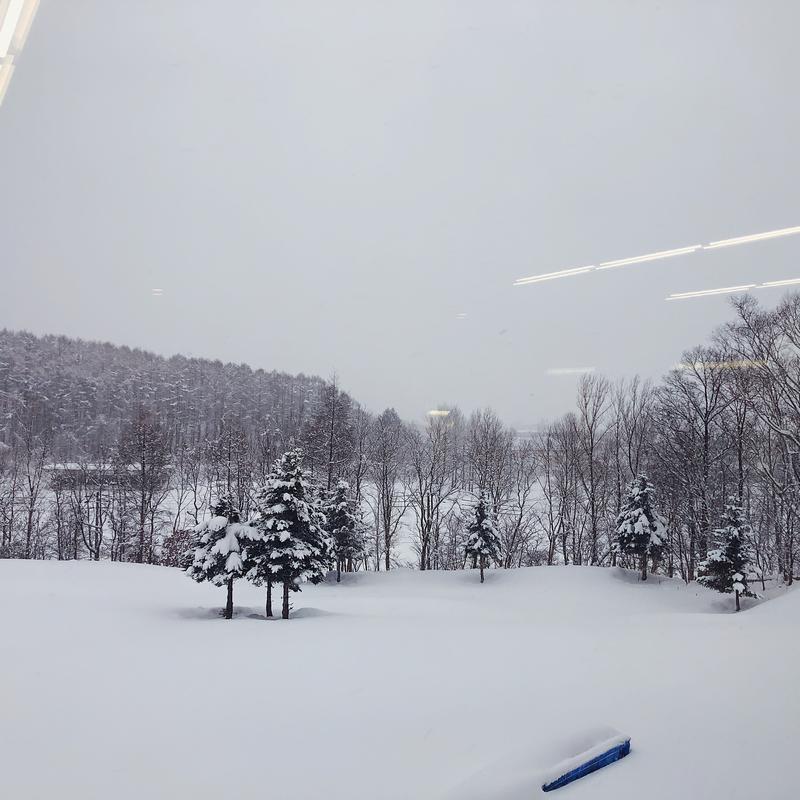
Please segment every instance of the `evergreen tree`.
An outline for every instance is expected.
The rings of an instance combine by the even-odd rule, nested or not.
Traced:
[[[722,518],[723,527],[714,531],[717,547],[709,552],[706,558],[699,567],[698,582],[719,592],[735,594],[736,611],[740,611],[740,596],[751,597],[757,596],[749,588],[747,575],[751,568],[752,554],[750,539],[751,528],[745,521],[742,510],[735,497],[730,497]]]
[[[246,556],[245,547],[250,546],[258,539],[258,532],[248,525],[240,522],[240,515],[234,499],[227,494],[220,497],[216,504],[212,506],[212,518],[201,523],[194,529],[192,545],[184,557],[186,573],[197,582],[209,581],[218,586],[227,585],[227,599],[224,616],[227,620],[233,617],[233,581],[244,574]]]
[[[337,573],[337,582],[341,582],[341,570],[352,571],[354,562],[363,557],[365,550],[364,525],[355,503],[350,493],[350,486],[345,480],[339,480],[333,492],[329,494],[325,505],[326,529],[330,538],[333,559],[335,560]]]
[[[302,580],[318,581],[322,579],[329,566],[330,546],[324,529],[325,517],[321,511],[315,491],[302,467],[302,450],[294,449],[284,454],[274,466],[264,485],[257,491],[255,501],[258,516],[255,522],[260,534],[259,540],[250,548],[248,555],[249,568],[248,576],[255,584],[267,586],[267,616],[272,616],[271,589],[273,584],[282,584],[282,618],[289,619],[289,591],[299,591]]]
[[[482,490],[475,506],[473,520],[467,529],[468,537],[465,549],[467,557],[472,559],[472,567],[480,566],[480,582],[484,583],[484,570],[488,561],[500,561],[500,540],[493,513],[485,494]]]
[[[657,559],[663,547],[665,532],[665,521],[655,508],[655,490],[645,475],[639,475],[629,486],[620,513],[617,518],[617,543],[619,551],[633,556],[639,559],[641,568],[641,577],[643,581],[647,580],[647,558]]]

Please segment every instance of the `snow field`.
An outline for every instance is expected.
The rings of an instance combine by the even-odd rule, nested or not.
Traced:
[[[730,614],[732,598],[655,576],[645,585],[620,570],[572,567],[490,571],[480,587],[477,572],[423,573],[406,571],[346,576],[341,585],[306,586],[293,600],[293,620],[263,620],[264,592],[241,581],[236,583],[236,617],[230,622],[219,618],[225,589],[194,583],[175,569],[122,564],[0,561],[0,795],[18,798],[265,798],[468,798],[476,786],[497,786],[496,798],[535,797],[530,777],[556,743],[592,726],[611,725],[633,737],[630,757],[558,791],[558,800],[622,798],[794,798],[793,773],[800,732],[800,694],[796,686],[800,594],[794,592],[762,604],[747,599],[744,613]]]

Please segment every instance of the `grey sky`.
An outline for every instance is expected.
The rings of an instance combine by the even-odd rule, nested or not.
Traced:
[[[0,113],[0,325],[107,340],[167,353],[180,352],[290,371],[339,375],[343,385],[374,411],[391,404],[405,417],[418,417],[441,402],[494,407],[510,422],[524,425],[572,406],[575,377],[545,375],[551,367],[593,366],[610,374],[660,374],[728,315],[726,297],[664,303],[669,293],[800,276],[800,235],[514,289],[516,277],[800,224],[799,4],[793,1],[525,2],[182,0],[43,0]],[[758,296],[772,304],[780,292],[762,289]]]

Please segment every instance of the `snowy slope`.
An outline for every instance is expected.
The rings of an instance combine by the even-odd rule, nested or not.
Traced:
[[[238,616],[229,623],[217,617],[224,591],[195,584],[175,570],[135,565],[0,561],[0,796],[17,798],[271,798],[454,798],[470,796],[466,786],[505,784],[503,797],[545,797],[526,784],[526,763],[537,764],[556,741],[592,726],[611,725],[632,736],[633,752],[626,760],[558,791],[558,800],[648,798],[794,798],[793,773],[800,730],[800,696],[796,683],[800,594],[795,592],[735,615],[720,612],[720,595],[666,580],[638,584],[623,572],[588,568],[541,568],[489,573],[483,587],[474,573],[395,573],[352,576],[343,584],[308,587],[296,597],[293,621],[263,621],[263,592],[237,583]],[[519,785],[508,787],[510,773],[521,775]]]

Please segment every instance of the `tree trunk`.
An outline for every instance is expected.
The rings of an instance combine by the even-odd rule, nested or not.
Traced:
[[[738,590],[735,591],[736,608],[736,612],[740,612],[740,594]]]
[[[282,619],[289,619],[289,612],[290,608],[289,603],[289,598],[290,584],[288,580],[283,581]]]
[[[27,520],[25,554],[25,559],[31,559],[31,546],[33,526],[34,509],[32,508],[28,511]]]
[[[267,618],[273,618],[272,599],[272,582],[269,578],[267,582],[266,599],[266,607],[265,614]]]
[[[341,583],[341,559],[337,559],[337,583]]]
[[[233,576],[227,580],[227,598],[224,616],[225,619],[232,619],[233,613]]]
[[[647,578],[647,557],[646,553],[642,555],[641,562],[641,580],[646,582]]]
[[[145,536],[146,514],[145,478],[143,470],[140,468],[141,494],[139,508],[139,549],[137,559],[138,563],[144,563],[144,550]]]
[[[483,584],[484,582],[484,561],[485,561],[483,556],[481,556],[480,561],[480,583]]]

